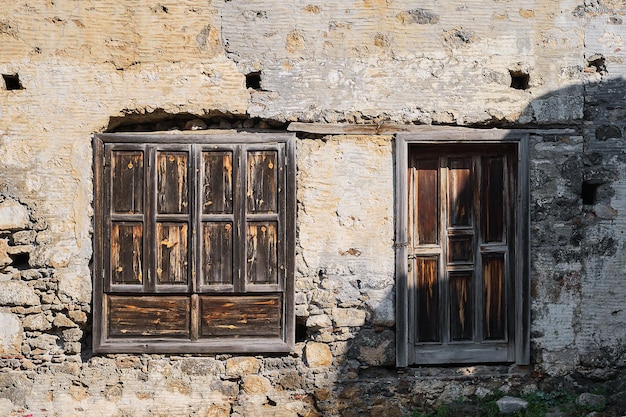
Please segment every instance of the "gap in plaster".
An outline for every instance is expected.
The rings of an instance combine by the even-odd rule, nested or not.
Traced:
[[[4,80],[6,90],[23,90],[24,88],[19,79],[19,74],[15,73],[17,74],[2,74],[2,77]]]
[[[215,111],[210,111],[202,115],[196,115],[189,113],[169,113],[161,109],[148,113],[143,113],[128,111],[124,116],[116,117],[110,117],[108,125],[104,131],[108,133],[125,132],[183,131],[196,130],[226,129],[241,130],[287,130],[288,123],[265,119],[251,118],[246,115],[236,115]]]
[[[19,270],[23,270],[31,268],[30,264],[29,263],[29,254],[27,253],[19,253],[17,254],[9,254],[9,258],[10,257],[12,261],[11,266]]]
[[[599,184],[594,184],[584,181],[582,184],[581,196],[583,205],[595,205],[597,191]]]
[[[261,72],[251,72],[247,74],[246,75],[246,88],[250,88],[258,91],[262,90],[261,85]]]
[[[514,89],[525,90],[529,88],[529,78],[530,80],[529,74],[522,71],[515,70],[511,70],[510,73],[511,78],[511,82],[510,87]]]
[[[296,317],[295,332],[295,342],[297,343],[301,342],[305,342],[307,338],[307,330],[306,323],[307,317],[302,317],[298,316]]]

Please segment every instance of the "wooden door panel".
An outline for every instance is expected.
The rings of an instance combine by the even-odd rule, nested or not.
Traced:
[[[414,205],[416,228],[416,244],[439,244],[439,188],[438,159],[431,159],[429,160],[419,160],[415,161],[415,169],[414,182],[415,196]]]
[[[158,170],[157,181],[157,213],[164,214],[184,214],[188,213],[189,207],[188,195],[189,191],[188,180],[188,168],[189,156],[187,152],[160,151],[157,154],[157,166]]]
[[[460,236],[448,236],[448,264],[454,264],[458,263],[471,264],[474,262],[474,251],[473,236],[462,235]]]
[[[484,242],[502,242],[504,238],[505,214],[505,200],[504,195],[505,191],[504,164],[503,157],[482,157],[481,184],[481,209],[482,237]]]
[[[188,280],[189,261],[188,260],[188,225],[185,223],[163,223],[159,222],[157,225],[157,242],[158,242],[156,271],[157,281],[157,285],[168,284],[187,284]]]
[[[487,340],[501,340],[506,338],[506,317],[505,294],[505,258],[504,254],[489,254],[482,257],[483,302],[483,308],[484,338]]]
[[[415,259],[416,283],[416,288],[417,342],[441,342],[439,300],[440,296],[439,291],[439,261],[437,257],[418,257]]]
[[[110,266],[111,284],[142,284],[143,280],[143,224],[138,222],[124,222],[126,223],[113,222],[111,229]]]
[[[228,214],[233,213],[233,151],[204,151],[202,154],[202,173],[203,177],[202,210],[203,214]]]
[[[129,296],[120,296],[108,295],[107,300],[107,309],[109,317],[108,326],[108,333],[110,337],[190,337],[190,301],[188,297],[174,296],[139,296],[135,297]]]
[[[274,284],[278,283],[278,226],[276,222],[256,222],[247,224],[247,254],[246,258],[247,268],[247,282],[253,284]]]
[[[247,153],[247,186],[246,201],[248,213],[277,213],[278,209],[277,187],[278,181],[278,155],[276,151],[256,151]]]
[[[203,222],[202,233],[202,272],[205,285],[225,284],[228,285],[233,285],[233,227],[232,222]]]
[[[468,227],[472,225],[473,215],[473,199],[471,158],[466,158],[460,159],[452,158],[449,160],[448,171],[448,225],[452,227],[457,227],[464,226]]]
[[[474,292],[473,271],[458,272],[450,273],[449,278],[450,309],[449,313],[450,321],[450,340],[455,341],[473,340],[474,334]]]
[[[243,295],[231,296],[200,296],[200,337],[272,337],[281,337],[282,308],[282,300],[280,294],[272,294],[260,296],[247,296]]]
[[[143,161],[144,159],[142,151],[111,151],[111,209],[112,213],[137,214],[143,213],[144,209],[143,201],[144,195],[144,170]]]

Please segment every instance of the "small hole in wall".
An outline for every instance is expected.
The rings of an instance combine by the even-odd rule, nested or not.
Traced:
[[[12,261],[11,266],[19,270],[29,269],[30,268],[29,261],[29,254],[27,253],[20,253],[16,254],[10,254],[9,257],[10,257]]]
[[[529,74],[525,73],[521,71],[515,71],[511,70],[510,73],[511,79],[511,83],[510,87],[516,89],[521,90],[525,90],[529,88]]]
[[[3,79],[4,79],[6,90],[20,90],[24,89],[19,79],[19,75],[17,73],[15,74],[2,74]]]
[[[307,336],[306,317],[297,317],[296,319],[295,334],[295,340],[298,344],[298,342],[303,342],[305,341]]]
[[[598,184],[592,184],[585,181],[582,185],[581,195],[582,199],[583,205],[591,205],[595,204],[596,197],[596,193],[598,188]]]
[[[246,74],[246,88],[251,88],[255,90],[261,90],[261,73],[259,72],[253,72]]]

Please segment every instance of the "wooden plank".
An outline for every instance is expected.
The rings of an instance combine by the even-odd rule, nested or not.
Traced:
[[[474,297],[473,286],[473,275],[472,271],[465,271],[463,272],[455,272],[449,274],[450,296],[450,308],[449,312],[450,322],[450,340],[454,341],[469,340],[473,340],[474,307],[473,302]]]
[[[189,261],[188,256],[188,225],[185,223],[168,223],[158,222],[156,231],[157,239],[157,256],[156,263],[157,285],[168,284],[187,284],[188,280]]]
[[[505,338],[506,324],[505,285],[505,275],[504,254],[491,254],[482,256],[483,301],[483,337],[487,340],[497,340]]]
[[[229,284],[233,284],[233,227],[232,222],[203,222],[202,233],[202,273],[204,285]]]
[[[247,224],[246,257],[246,261],[247,265],[246,269],[247,283],[254,284],[278,284],[278,252],[277,241],[278,237],[277,222],[251,222]]]
[[[184,214],[188,213],[189,207],[188,195],[189,191],[188,178],[188,168],[189,154],[185,152],[157,151],[157,212],[165,214]]]
[[[268,337],[278,338],[282,337],[282,299],[280,294],[272,294],[268,295],[250,296],[245,295],[227,296],[200,296],[200,330],[199,337],[228,337],[233,338],[254,336],[259,337]]]
[[[108,320],[108,334],[110,338],[143,337],[169,337],[188,338],[190,334],[190,298],[181,296],[122,296],[108,295],[107,300]]]
[[[206,214],[228,214],[233,212],[233,151],[204,151],[202,154],[202,164],[201,171],[203,176],[202,207],[202,212]]]
[[[112,151],[111,156],[111,212],[118,213],[137,214],[143,212],[144,168],[144,156],[142,151]]]
[[[141,284],[143,281],[143,227],[142,223],[120,223],[114,222],[111,227],[110,270],[112,284]]]
[[[417,342],[437,342],[441,341],[440,326],[439,292],[439,283],[438,279],[439,271],[437,257],[418,257],[415,259],[416,291],[417,333]]]
[[[277,198],[278,194],[277,184],[278,178],[277,151],[255,151],[247,153],[247,182],[246,205],[248,213],[276,213],[278,208],[278,202]]]

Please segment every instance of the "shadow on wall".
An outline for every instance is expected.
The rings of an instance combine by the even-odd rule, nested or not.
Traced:
[[[532,101],[519,118],[526,123],[511,126],[489,125],[480,128],[503,127],[511,129],[528,129],[530,133],[531,307],[531,367],[523,368],[508,365],[439,367],[395,369],[395,329],[366,324],[360,328],[343,353],[333,351],[337,371],[334,389],[336,395],[325,400],[318,398],[315,404],[323,411],[338,410],[345,416],[391,412],[406,413],[420,404],[441,400],[454,401],[459,397],[477,394],[480,390],[521,389],[524,384],[533,383],[549,390],[564,382],[561,377],[574,374],[580,376],[579,385],[565,384],[575,392],[593,381],[606,387],[609,407],[623,407],[624,364],[619,361],[626,352],[626,314],[622,305],[626,292],[621,282],[626,255],[618,249],[626,245],[626,218],[620,213],[626,210],[626,148],[622,139],[626,132],[626,79],[614,78],[602,81],[576,85],[547,94]]]

